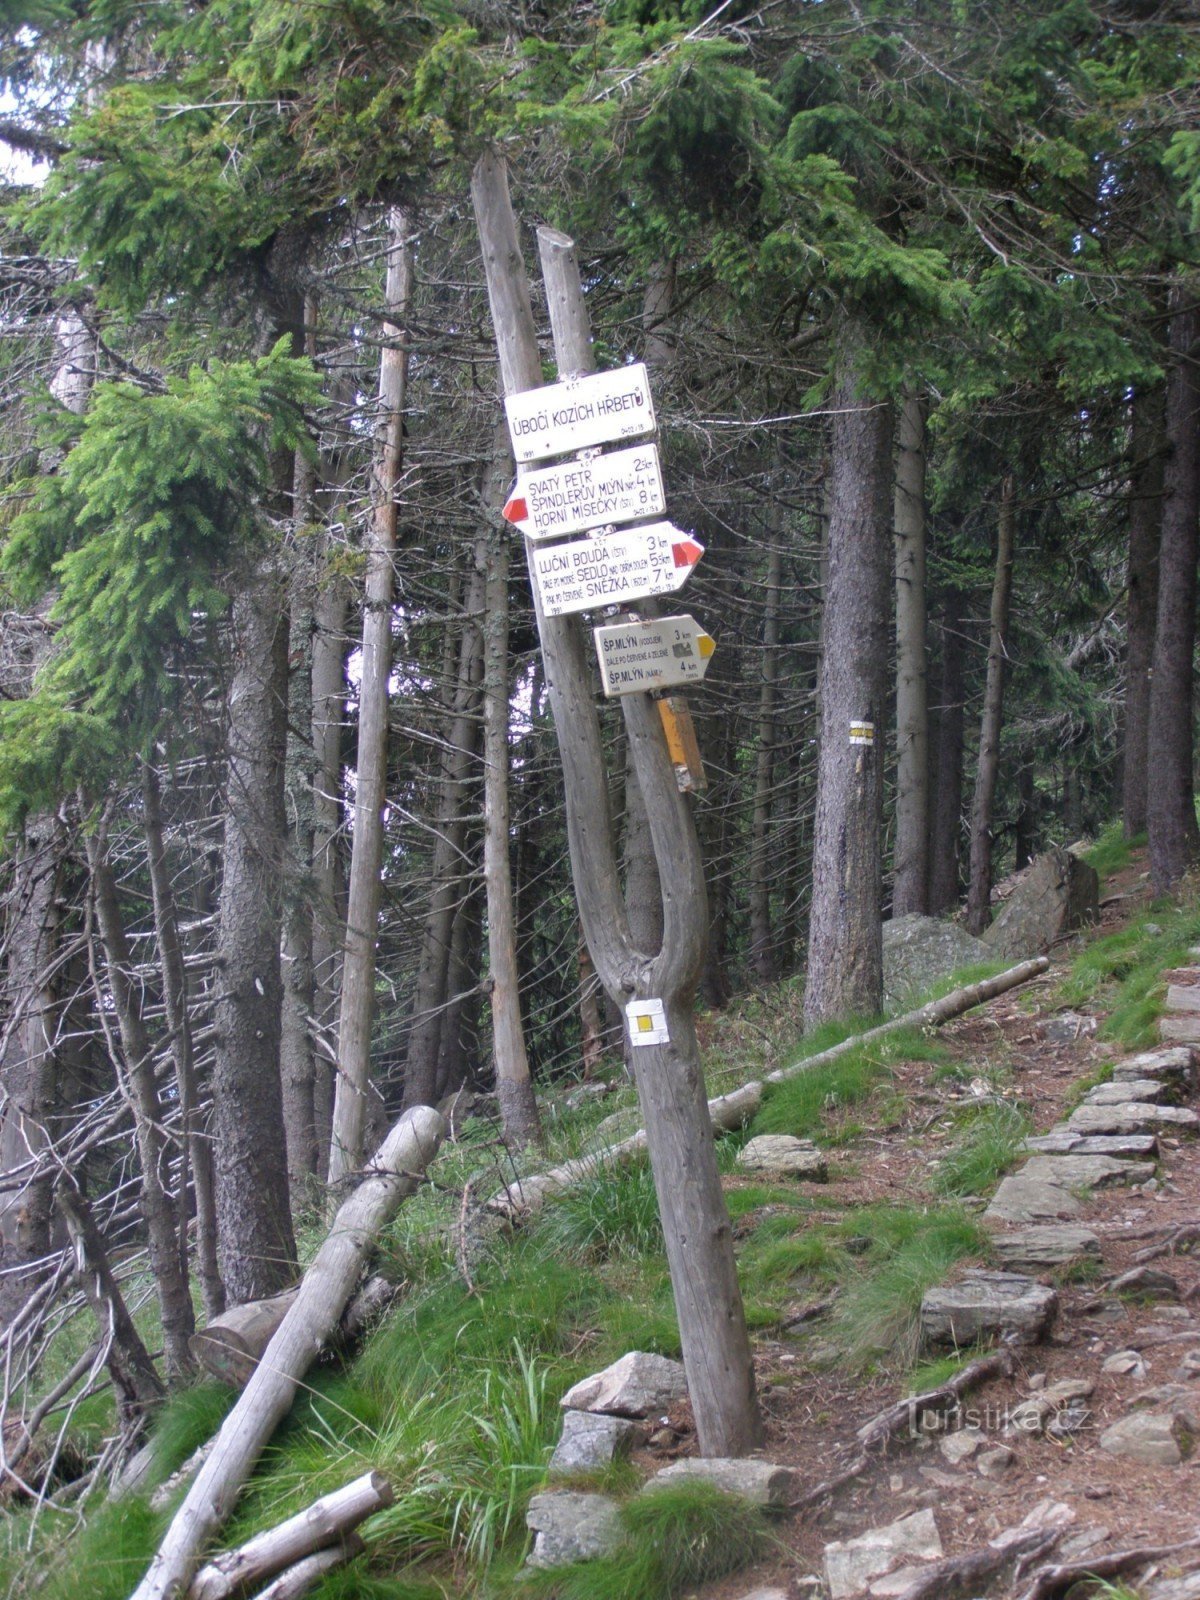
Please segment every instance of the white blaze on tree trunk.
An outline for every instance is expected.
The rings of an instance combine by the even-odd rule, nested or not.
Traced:
[[[405,325],[412,289],[413,264],[407,215],[395,208],[389,215],[389,243],[377,429],[372,478],[372,523],[367,559],[359,714],[356,803],[343,967],[337,1074],[328,1181],[339,1182],[362,1163],[366,1111],[374,988],[388,741],[388,686],[392,655],[391,631],[397,518],[396,495],[400,477],[408,360]]]

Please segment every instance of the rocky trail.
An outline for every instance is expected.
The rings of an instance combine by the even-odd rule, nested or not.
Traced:
[[[1171,974],[1159,1047],[1127,1056],[1095,1038],[1098,1016],[1060,1009],[1061,967],[940,1030],[959,1071],[927,1062],[897,1062],[885,1129],[854,1126],[826,1152],[828,1170],[791,1179],[811,1200],[810,1223],[837,1222],[858,1206],[919,1204],[952,1134],[955,1107],[971,1096],[1005,1098],[1027,1111],[1034,1131],[990,1197],[966,1202],[991,1237],[986,1252],[960,1262],[922,1298],[919,1335],[923,1358],[954,1357],[920,1401],[893,1370],[850,1375],[831,1355],[824,1333],[838,1298],[805,1302],[756,1348],[769,1437],[757,1463],[712,1465],[694,1460],[686,1400],[668,1362],[635,1398],[590,1390],[566,1396],[558,1469],[569,1474],[629,1447],[639,1472],[660,1482],[697,1472],[779,1508],[772,1559],[697,1592],[707,1600],[796,1600],[800,1595],[948,1600],[954,1597],[1134,1594],[1141,1600],[1200,1600],[1200,1295],[1200,1162],[1200,956]],[[578,1497],[591,1555],[605,1549],[605,1496],[571,1494],[569,1486],[537,1496],[529,1517],[548,1565],[562,1558],[555,1515]],[[1072,1588],[1084,1571],[1121,1580],[1127,1589]],[[589,1457],[591,1430],[608,1437],[600,1458]]]

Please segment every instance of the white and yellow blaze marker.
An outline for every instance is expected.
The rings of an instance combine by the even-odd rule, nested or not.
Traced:
[[[851,720],[849,727],[849,741],[850,745],[872,746],[874,742],[875,727],[873,722]]]
[[[646,1046],[668,1043],[670,1038],[664,1003],[661,999],[653,998],[626,1003],[626,1013],[632,1046]]]

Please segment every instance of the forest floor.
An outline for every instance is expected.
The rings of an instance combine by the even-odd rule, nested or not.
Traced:
[[[1200,1348],[1200,1255],[1164,1258],[1178,1291],[1151,1304],[1105,1292],[1105,1282],[1176,1225],[1200,1222],[1200,1168],[1194,1143],[1162,1136],[1157,1177],[1145,1187],[1095,1190],[1076,1219],[1102,1238],[1102,1261],[1043,1276],[1061,1298],[1050,1341],[1014,1350],[1014,1372],[965,1398],[1013,1460],[994,1478],[945,1458],[937,1438],[901,1441],[817,1509],[783,1514],[739,1537],[709,1528],[705,1552],[670,1563],[666,1525],[645,1513],[627,1524],[639,1560],[613,1557],[529,1579],[523,1515],[560,1430],[559,1394],[630,1349],[680,1353],[651,1180],[645,1166],[606,1170],[476,1262],[464,1261],[459,1224],[467,1182],[477,1198],[501,1179],[507,1159],[488,1121],[472,1117],[454,1136],[381,1245],[381,1268],[405,1285],[404,1296],[355,1361],[316,1368],[225,1533],[233,1545],[370,1467],[390,1477],[397,1503],[364,1526],[369,1558],[325,1580],[320,1600],[433,1600],[454,1596],[567,1600],[740,1600],[764,1586],[792,1599],[821,1593],[824,1547],[930,1506],[947,1556],[978,1549],[1046,1499],[1062,1504],[1098,1554],[1200,1532],[1200,1454],[1175,1467],[1140,1465],[1101,1449],[1101,1431],[1166,1383],[1200,1385],[1185,1357]],[[895,1401],[943,1382],[979,1351],[923,1352],[917,1326],[924,1291],[992,1260],[980,1213],[1003,1174],[1021,1163],[1024,1138],[1048,1130],[1126,1055],[1157,1043],[1164,979],[1200,939],[1200,902],[1149,906],[1144,860],[1123,848],[1101,849],[1102,924],[1055,949],[1046,974],[928,1035],[906,1030],[772,1088],[752,1126],[718,1141],[767,1432],[763,1457],[793,1469],[797,1502],[856,1455],[856,1431]],[[59,1600],[125,1600],[169,1516],[137,1499],[59,1514],[51,1502],[0,1519],[0,1592]],[[801,984],[793,979],[700,1024],[710,1093],[721,1093],[855,1031],[853,1025],[798,1042]],[[560,1090],[545,1102],[552,1160],[595,1149],[637,1125],[632,1090],[621,1079]],[[648,1474],[696,1450],[686,1403],[672,1409],[648,1446],[588,1483],[633,1507],[669,1497],[633,1494]],[[828,1183],[775,1182],[745,1172],[736,1159],[748,1137],[790,1131],[824,1146]],[[160,1479],[213,1432],[232,1396],[209,1382],[173,1399],[158,1429]],[[1009,1408],[1060,1378],[1094,1382],[1084,1426],[1068,1437],[1002,1430]],[[1143,1359],[1137,1375],[1101,1372],[1106,1357],[1134,1347]],[[102,1439],[107,1418],[82,1408],[77,1421]]]

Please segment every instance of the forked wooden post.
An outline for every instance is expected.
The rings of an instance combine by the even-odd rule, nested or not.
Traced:
[[[707,936],[707,912],[700,852],[687,800],[679,793],[656,708],[648,695],[623,696],[626,722],[663,886],[664,936],[660,953],[640,951],[632,942],[620,888],[588,651],[591,645],[575,617],[546,617],[533,583],[547,684],[563,762],[571,868],[585,934],[597,972],[616,1003],[653,998],[663,1001],[670,1041],[637,1048],[634,1059],[672,1278],[689,1390],[703,1455],[740,1456],[760,1443],[761,1429],[749,1344],[733,1255],[731,1227],[720,1184],[694,1028],[694,992],[703,965]],[[476,165],[472,190],[506,395],[540,387],[542,376],[528,287],[502,158],[489,151]],[[591,370],[588,326],[571,240],[551,232],[543,237],[543,261],[562,375]]]

